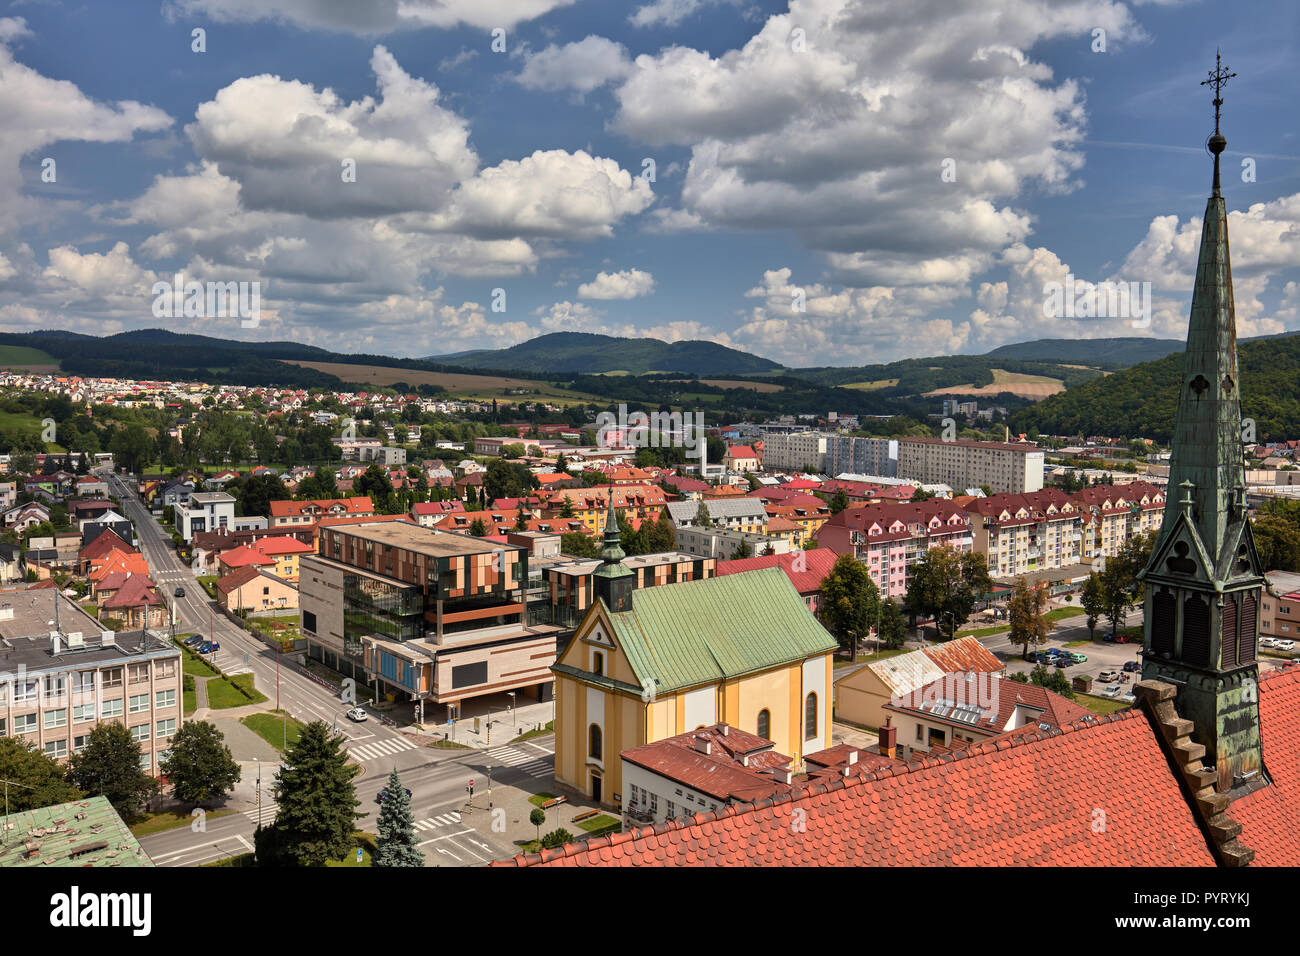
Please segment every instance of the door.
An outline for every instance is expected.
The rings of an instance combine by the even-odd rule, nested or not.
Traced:
[[[599,804],[602,800],[602,778],[597,774],[592,772],[591,779],[591,795],[593,800]]]

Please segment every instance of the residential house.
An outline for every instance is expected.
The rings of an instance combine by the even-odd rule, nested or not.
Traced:
[[[174,524],[176,529],[186,543],[190,543],[196,533],[229,527],[233,524],[236,499],[226,492],[192,492],[187,503],[178,503],[174,510],[175,519]]]
[[[966,636],[948,642],[874,661],[835,681],[835,719],[873,728],[884,726],[886,716],[885,705],[928,685],[948,674],[967,673],[1000,674],[1006,666],[974,637]]]
[[[217,603],[228,611],[237,613],[241,611],[263,611],[275,609],[298,609],[298,591],[291,584],[262,568],[249,564],[237,568],[216,581]]]

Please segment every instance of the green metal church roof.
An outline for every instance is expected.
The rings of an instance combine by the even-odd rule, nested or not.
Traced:
[[[638,678],[655,680],[658,694],[748,674],[835,650],[837,643],[814,617],[782,569],[775,567],[636,591],[630,611],[609,614],[616,638]]]

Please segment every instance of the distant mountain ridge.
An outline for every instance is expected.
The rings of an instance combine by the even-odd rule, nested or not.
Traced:
[[[517,371],[541,374],[585,374],[617,371],[637,375],[653,372],[678,372],[690,375],[752,375],[784,371],[779,363],[709,341],[687,340],[670,343],[652,338],[623,338],[592,333],[557,332],[544,335],[505,349],[466,352],[428,357],[428,361],[451,362],[464,368],[498,371]]]
[[[1158,339],[1134,336],[1096,339],[1041,339],[1018,343],[1012,343],[995,348],[984,354],[988,357],[1026,361],[1072,363],[1111,368],[1122,368],[1158,359],[1184,348],[1183,341],[1175,339]]]

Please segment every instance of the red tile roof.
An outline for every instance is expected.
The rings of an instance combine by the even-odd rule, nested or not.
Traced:
[[[138,607],[143,605],[156,606],[164,603],[153,588],[153,583],[148,577],[141,575],[132,575],[114,594],[105,601],[103,606],[107,609]]]
[[[838,557],[830,548],[818,548],[811,550],[778,555],[758,556],[749,558],[721,561],[717,562],[715,574],[721,576],[766,568],[779,565],[800,594],[807,594],[819,590],[822,582],[833,566]],[[801,563],[803,570],[795,571],[796,563]]]
[[[719,800],[750,801],[777,793],[789,792],[791,785],[777,781],[772,770],[789,767],[790,757],[773,751],[773,742],[722,724],[715,725],[622,751],[621,759]],[[707,746],[708,754],[697,749],[697,741]]]
[[[639,828],[501,862],[495,865],[617,866],[888,866],[892,865],[1039,866],[1214,866],[1215,860],[1144,712],[1132,709],[1082,726],[1043,733],[1035,731],[974,744],[963,750],[812,785],[806,790],[696,815],[686,821]]]
[[[272,517],[280,517],[299,516],[305,514],[339,512],[345,515],[353,515],[374,512],[374,505],[368,496],[345,498],[309,500],[304,501],[278,500],[270,501],[269,506]]]

